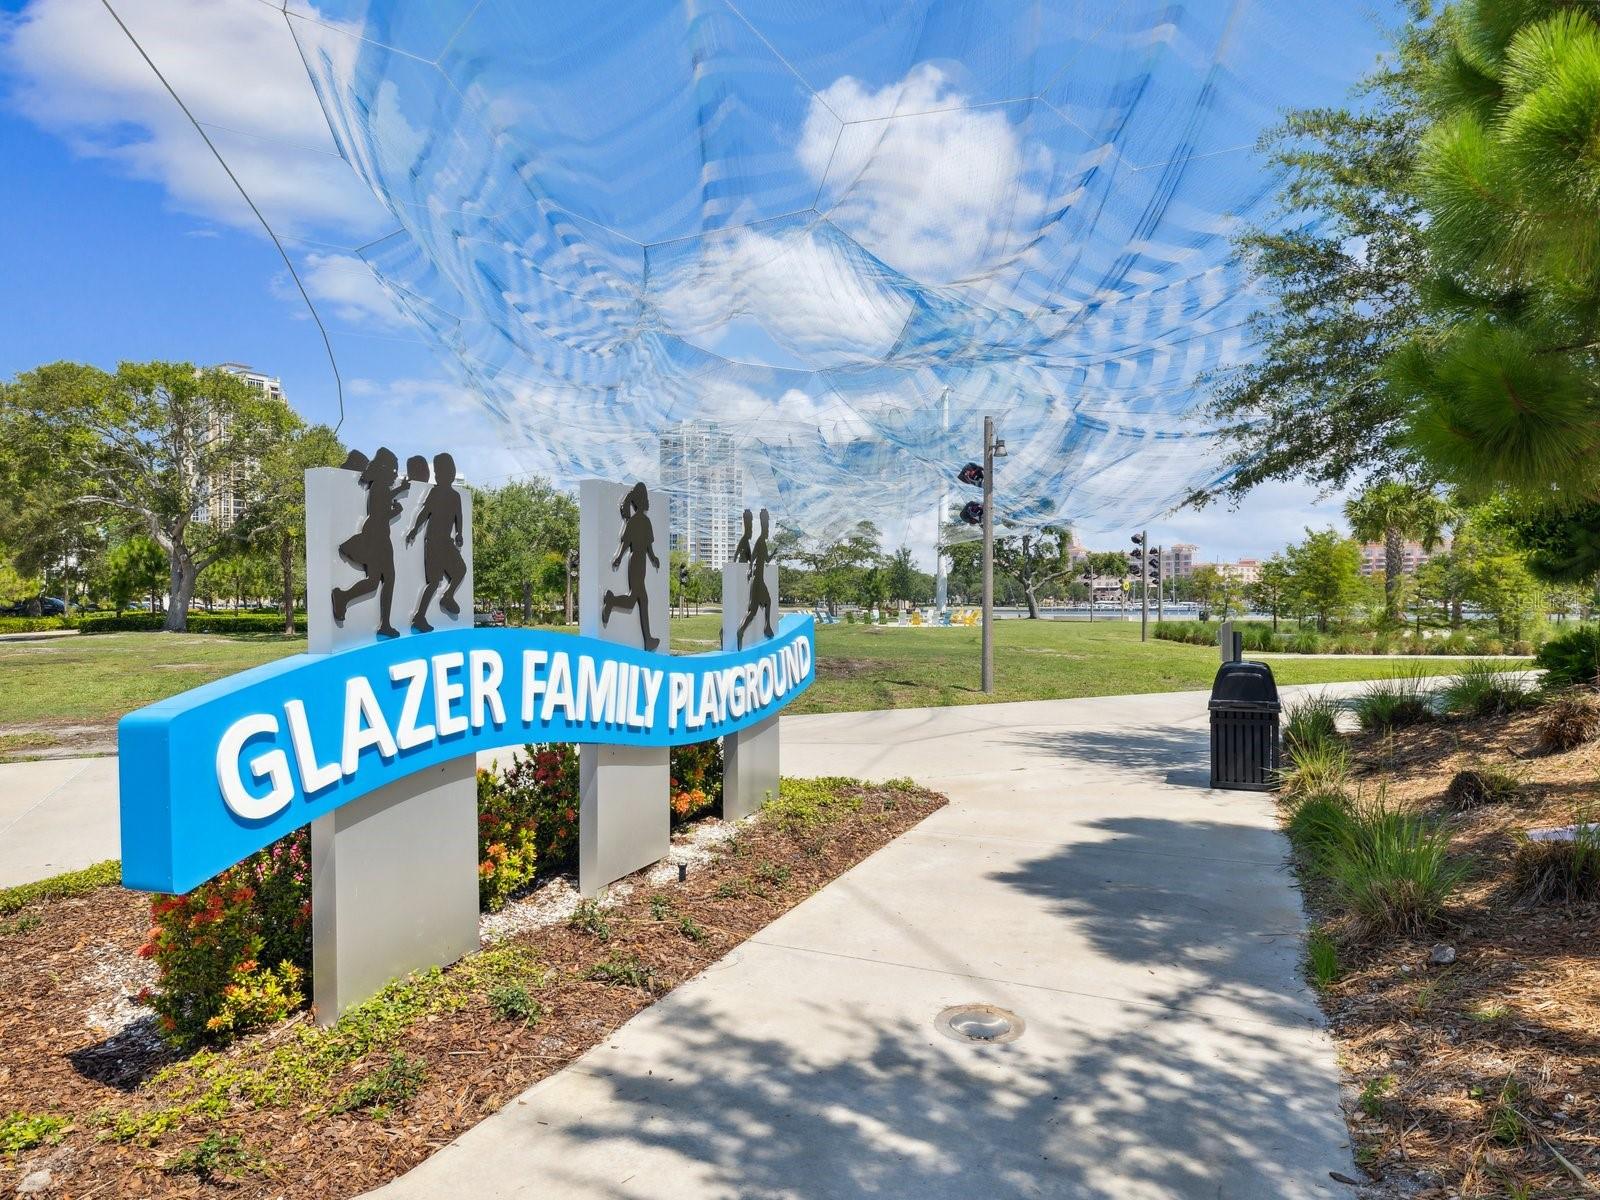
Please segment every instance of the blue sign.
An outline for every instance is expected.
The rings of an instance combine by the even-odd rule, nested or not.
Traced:
[[[673,657],[547,630],[451,629],[388,640],[329,655],[298,655],[206,685],[129,714],[118,725],[123,885],[158,892],[184,892],[298,827],[396,779],[449,759],[524,742],[577,742],[662,747],[710,740],[762,721],[780,710],[814,679],[814,630],[812,617],[785,616],[775,637],[740,652]]]

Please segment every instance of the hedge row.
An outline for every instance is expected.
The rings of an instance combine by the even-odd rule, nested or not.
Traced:
[[[60,617],[34,617],[0,616],[0,633],[28,633],[59,630],[73,627],[72,622]]]
[[[1315,654],[1490,655],[1533,655],[1536,645],[1529,640],[1506,641],[1491,635],[1474,635],[1458,629],[1442,636],[1428,637],[1394,631],[1324,634],[1308,629],[1274,632],[1266,622],[1235,623],[1246,651]],[[1218,643],[1218,625],[1199,621],[1165,621],[1155,624],[1157,638],[1211,647]]]
[[[281,613],[198,613],[190,612],[187,622],[188,631],[198,633],[259,633],[282,632],[284,625]],[[164,613],[130,612],[119,615],[111,613],[86,614],[70,622],[84,634],[119,632],[159,631],[164,627]],[[305,629],[305,615],[299,612],[295,616],[297,629]]]

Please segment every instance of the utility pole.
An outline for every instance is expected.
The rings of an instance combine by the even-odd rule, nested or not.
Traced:
[[[985,415],[984,424],[982,542],[982,615],[981,688],[986,695],[994,691],[993,664],[994,581],[993,572],[993,483],[995,448],[993,418]]]

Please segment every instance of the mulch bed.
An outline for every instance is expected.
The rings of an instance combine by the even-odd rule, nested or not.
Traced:
[[[347,1197],[392,1180],[543,1077],[559,1070],[672,988],[698,973],[787,910],[947,802],[942,796],[906,785],[840,785],[861,807],[818,826],[788,828],[763,818],[745,827],[709,861],[691,866],[685,881],[652,886],[636,875],[627,897],[603,909],[606,937],[569,922],[527,931],[496,945],[526,947],[546,975],[534,992],[544,1015],[531,1024],[498,1016],[482,988],[453,1005],[420,1013],[395,1037],[350,1064],[335,1086],[368,1077],[397,1051],[426,1070],[414,1099],[393,1111],[329,1113],[326,1100],[257,1107],[234,1095],[222,1112],[189,1117],[158,1136],[120,1140],[107,1127],[118,1116],[147,1118],[184,1101],[183,1057],[162,1047],[143,1018],[110,1040],[88,1028],[94,1012],[109,1002],[97,958],[131,962],[148,924],[148,898],[114,888],[28,910],[43,920],[0,929],[0,1116],[16,1111],[65,1115],[73,1123],[59,1143],[0,1157],[0,1195],[10,1196],[24,1177],[47,1169],[51,1196],[160,1197],[223,1194],[246,1197]],[[222,1065],[266,1063],[307,1021],[302,1017],[242,1038],[219,1055]],[[210,1138],[233,1146],[239,1169],[211,1173],[191,1166]],[[632,964],[648,978],[605,983],[588,977],[595,966],[610,961]],[[175,1063],[179,1078],[157,1077]]]
[[[1357,787],[1370,798],[1381,787],[1387,802],[1430,813],[1448,824],[1452,853],[1471,859],[1472,871],[1431,939],[1343,947],[1344,973],[1321,995],[1346,1071],[1346,1106],[1358,1158],[1377,1182],[1363,1195],[1441,1200],[1446,1197],[1576,1197],[1600,1195],[1600,905],[1531,906],[1517,900],[1510,872],[1518,831],[1571,823],[1600,808],[1600,744],[1544,757],[1536,753],[1538,713],[1422,726],[1354,741]],[[1455,773],[1486,764],[1510,770],[1520,781],[1515,799],[1454,813],[1445,794]],[[1436,966],[1430,959],[1435,944],[1454,950],[1454,961]],[[1314,893],[1307,901],[1318,918],[1329,915]]]

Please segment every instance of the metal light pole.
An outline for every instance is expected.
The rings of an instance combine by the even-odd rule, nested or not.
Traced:
[[[1149,566],[1148,557],[1149,553],[1148,530],[1141,530],[1140,541],[1141,550],[1140,563],[1141,622],[1141,641],[1148,641],[1149,606],[1148,602]]]
[[[1156,547],[1155,551],[1156,561],[1157,605],[1157,623],[1164,621],[1164,555],[1161,547]]]
[[[994,689],[993,666],[994,579],[993,574],[993,484],[994,462],[994,422],[992,416],[985,416],[984,423],[982,542],[982,620],[981,687],[984,694],[992,693]]]

